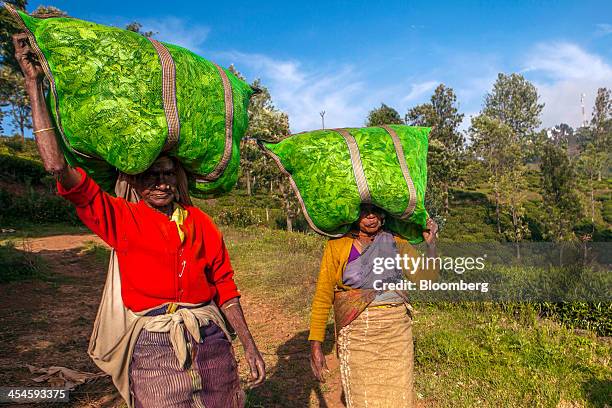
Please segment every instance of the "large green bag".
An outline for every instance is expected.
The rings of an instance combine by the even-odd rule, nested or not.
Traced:
[[[359,217],[361,203],[371,203],[384,210],[390,217],[386,217],[386,227],[413,243],[421,242],[428,215],[424,205],[424,199],[427,181],[427,157],[429,128],[396,125],[378,127],[319,130],[293,135],[277,143],[260,142],[259,144],[289,178],[309,225],[318,233],[333,237],[344,235]]]
[[[112,190],[118,170],[132,175],[145,171],[161,153],[176,157],[183,165],[189,176],[190,192],[197,196],[205,197],[229,191],[237,181],[239,162],[239,143],[248,125],[248,103],[253,91],[250,86],[227,70],[181,47],[156,41],[130,31],[70,18],[37,19],[6,6],[8,10],[25,30],[50,82],[49,103],[53,118],[60,134],[65,155],[70,164],[81,166],[107,190]]]

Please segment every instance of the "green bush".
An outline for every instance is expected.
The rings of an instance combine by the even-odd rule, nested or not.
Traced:
[[[258,214],[251,209],[242,208],[241,206],[236,208],[226,208],[220,211],[216,217],[218,222],[223,225],[239,227],[244,227],[252,225],[259,225],[265,223]]]
[[[24,147],[23,143],[21,139],[16,137],[10,137],[12,138],[7,138],[4,142],[5,145],[10,149],[17,152],[22,152],[24,151]]]
[[[602,216],[606,223],[612,224],[612,200],[610,199],[604,199],[602,203]]]
[[[38,256],[30,252],[16,249],[14,243],[10,242],[0,243],[0,283],[5,283],[15,281],[31,279],[35,277],[41,273],[41,262]]]
[[[0,189],[0,221],[5,222],[11,221],[19,223],[28,222],[36,223],[59,222],[64,222],[72,224],[79,224],[78,218],[72,205],[64,199],[58,196],[47,193],[43,193],[30,189],[25,195],[13,195],[5,191]]]
[[[301,213],[294,219],[292,223],[292,227],[293,231],[306,232],[310,230],[309,225],[302,213]],[[275,224],[276,228],[286,230],[287,226],[286,214],[282,213],[275,218]]]
[[[560,322],[569,327],[590,330],[597,333],[600,336],[608,336],[612,335],[612,303],[608,302],[591,303],[585,302],[568,302],[550,303],[546,302],[533,305],[540,315]]]
[[[23,139],[18,135],[14,136],[0,136],[0,153],[6,154],[15,155],[40,161],[37,145],[34,139],[26,138],[25,141],[25,146]]]
[[[486,302],[462,301],[460,302],[435,302],[436,307],[442,310],[453,310],[457,309],[474,310],[490,314],[500,311],[511,317],[522,324],[535,324],[539,318],[544,318],[561,323],[565,327],[592,331],[599,336],[612,336],[612,303],[608,302],[591,303],[587,302]],[[414,304],[417,308],[429,302],[415,302]]]
[[[4,179],[33,185],[40,184],[47,178],[47,174],[42,164],[34,160],[5,154],[0,154],[0,173]]]

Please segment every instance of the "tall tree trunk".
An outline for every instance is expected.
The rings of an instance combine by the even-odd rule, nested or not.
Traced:
[[[21,121],[20,126],[20,133],[22,141],[22,144],[25,149],[25,131],[23,121]]]
[[[251,172],[250,170],[246,172],[246,179],[247,195],[250,196],[251,196],[251,178],[250,176]]]
[[[448,215],[449,213],[449,188],[448,183],[444,182],[443,184],[444,200],[444,211],[445,215]]]
[[[501,235],[500,213],[499,202],[500,200],[498,186],[497,180],[495,180],[494,183],[495,203],[496,216],[497,228],[497,233]]]
[[[287,212],[286,219],[287,227],[287,231],[291,232],[293,231],[292,218],[291,219],[288,209]]]
[[[595,202],[594,197],[594,188],[592,180],[591,179],[590,188],[590,195],[591,213],[591,217],[592,227],[594,231],[594,205],[595,207],[594,202]]]
[[[285,187],[281,182],[280,187],[283,199],[283,203],[285,208],[286,218],[287,231],[292,232],[293,230],[292,218],[290,201],[289,200],[290,198],[288,193]]]
[[[22,110],[18,110],[18,118],[20,133],[23,147],[25,148],[25,130],[27,117]]]
[[[519,242],[519,220],[514,206],[511,206],[511,210],[513,222],[514,236],[516,255],[517,259],[520,261],[521,258]]]

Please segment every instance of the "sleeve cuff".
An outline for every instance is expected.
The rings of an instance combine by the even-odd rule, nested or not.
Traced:
[[[217,284],[216,287],[217,291],[216,300],[217,305],[220,307],[227,301],[233,298],[238,298],[241,296],[234,282],[233,281],[225,283]]]
[[[322,343],[324,342],[325,333],[325,329],[322,330],[311,328],[310,333],[308,339],[310,341],[318,341]]]
[[[81,175],[81,180],[77,185],[70,189],[66,189],[57,181],[57,186],[58,194],[73,203],[78,207],[82,207],[88,205],[99,192],[100,188],[85,172],[82,168],[77,167],[76,169]]]

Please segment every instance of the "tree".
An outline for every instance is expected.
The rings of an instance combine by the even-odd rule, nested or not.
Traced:
[[[591,122],[591,127],[593,148],[597,151],[601,153],[602,160],[598,163],[598,181],[602,181],[602,173],[609,165],[612,146],[612,92],[606,88],[599,88],[593,110],[593,116]]]
[[[25,83],[22,75],[15,73],[10,66],[5,66],[0,69],[0,107],[7,108],[12,125],[19,130],[24,146],[25,144],[25,129],[30,129],[32,126],[30,113],[31,111],[29,99],[25,87]]]
[[[580,153],[577,160],[576,167],[577,172],[586,187],[586,192],[589,208],[590,217],[593,228],[595,224],[595,207],[596,203],[595,196],[595,184],[601,174],[600,170],[606,162],[608,156],[605,151],[598,150],[593,143],[588,143],[587,145]]]
[[[595,208],[596,204],[595,195],[596,182],[601,181],[603,172],[609,168],[612,138],[612,99],[610,90],[606,88],[599,88],[593,110],[593,115],[589,126],[584,126],[577,130],[577,140],[580,147],[580,152],[576,165],[577,172],[583,182],[582,184],[587,187],[586,192],[591,222],[593,229],[595,228]]]
[[[513,129],[513,134],[521,144],[524,150],[523,159],[532,159],[538,155],[533,138],[536,128],[541,124],[540,117],[544,104],[538,103],[539,98],[536,87],[525,79],[522,75],[514,73],[509,75],[500,72],[491,92],[486,95],[483,109],[481,113],[498,120]]]
[[[555,242],[574,240],[573,225],[582,212],[580,202],[576,190],[574,168],[565,150],[549,142],[545,144],[542,152],[541,163],[542,194],[546,212],[545,220],[546,228],[545,236]]]
[[[500,214],[502,178],[503,174],[513,173],[517,175],[517,171],[521,156],[520,152],[521,148],[513,135],[514,131],[510,126],[498,119],[482,114],[473,118],[469,132],[472,140],[471,148],[475,155],[483,162],[493,188],[494,195],[497,227],[498,233],[502,234]]]
[[[7,66],[18,72],[19,70],[19,65],[14,57],[14,48],[12,38],[12,36],[20,31],[19,26],[11,14],[4,7],[0,7],[0,65],[4,67]],[[24,10],[27,4],[27,0],[5,0],[5,3],[19,10]]]
[[[498,188],[499,192],[499,204],[502,212],[509,216],[511,223],[511,228],[502,230],[506,239],[516,244],[516,255],[520,260],[520,246],[517,244],[530,236],[530,231],[524,219],[526,211],[525,206],[527,199],[528,188],[526,179],[524,176],[524,169],[522,165],[518,165],[506,172],[502,172],[499,176]]]
[[[560,124],[555,126],[550,129],[550,138],[552,142],[556,145],[561,147],[565,147],[569,144],[570,140],[574,134],[574,130],[570,126],[565,123]]]
[[[44,6],[40,5],[30,14],[33,16],[39,18],[63,17],[69,17],[68,13],[56,7],[52,6]]]
[[[599,88],[595,101],[591,122],[591,126],[593,130],[594,142],[596,147],[602,150],[610,149],[610,142],[612,142],[612,92],[606,88]]]
[[[390,124],[404,124],[398,112],[394,108],[390,107],[383,103],[381,103],[381,106],[370,111],[367,119],[366,126],[370,127],[383,125]]]
[[[288,115],[274,106],[269,90],[257,78],[251,85],[258,92],[252,96],[249,106],[249,125],[241,144],[241,170],[249,196],[256,188],[256,184],[269,186],[268,192],[278,199],[282,204],[286,219],[287,230],[292,231],[293,223],[299,213],[299,206],[285,178],[271,158],[264,155],[256,144],[255,140],[278,141],[290,135]],[[229,70],[237,76],[243,78],[239,71],[232,64]]]
[[[259,89],[257,93],[251,97],[251,101],[249,105],[249,125],[245,136],[270,141],[278,141],[290,134],[289,122],[287,114],[277,109],[274,105],[268,89],[262,85],[260,80],[258,79],[251,84],[252,88]]]
[[[241,80],[246,81],[245,77],[239,72],[233,63],[228,67],[228,70]]]
[[[428,154],[429,176],[428,185],[438,185],[442,196],[443,209],[445,214],[449,214],[449,187],[457,181],[461,168],[464,143],[464,136],[458,129],[463,119],[464,115],[458,112],[456,96],[452,88],[447,88],[444,84],[440,84],[434,91],[430,103],[419,105],[409,110],[405,117],[406,123],[417,126],[427,126],[433,128],[430,135],[430,148]]]
[[[539,97],[535,86],[525,79],[522,75],[514,73],[509,75],[499,73],[492,91],[485,96],[485,105],[482,113],[499,120],[512,128],[519,138],[524,137],[535,130],[541,123],[539,117],[545,104],[538,104]]]
[[[125,29],[131,31],[135,32],[149,38],[159,33],[152,31],[141,31],[143,25],[137,22],[131,22],[125,26]]]

